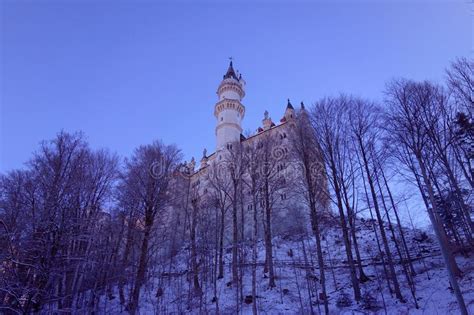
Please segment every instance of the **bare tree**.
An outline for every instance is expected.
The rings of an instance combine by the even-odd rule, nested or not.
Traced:
[[[401,292],[395,269],[391,251],[385,231],[384,223],[378,201],[376,192],[374,176],[372,169],[376,168],[370,161],[370,153],[374,148],[377,135],[371,127],[376,125],[380,116],[376,114],[380,111],[375,106],[362,100],[353,100],[351,105],[350,116],[350,123],[352,135],[354,139],[354,143],[358,153],[360,155],[371,194],[373,205],[379,226],[381,236],[390,272],[390,277],[393,283],[395,295],[400,301],[404,301]]]
[[[471,117],[474,115],[474,64],[473,60],[465,58],[457,58],[446,71],[447,76],[447,80],[448,86],[454,95],[457,101],[461,106],[465,108]]]
[[[227,149],[218,153],[218,160],[216,161],[218,169],[224,170],[225,178],[230,184],[229,186],[224,186],[229,189],[222,190],[229,199],[231,207],[232,223],[232,283],[234,284],[236,291],[236,311],[239,312],[239,306],[240,302],[239,293],[240,293],[239,288],[239,247],[240,241],[239,237],[238,214],[239,206],[242,201],[241,199],[242,179],[246,168],[242,145],[240,142],[227,143]],[[224,187],[220,187],[221,190]]]
[[[428,82],[419,83],[403,80],[391,82],[386,91],[386,103],[388,107],[388,114],[385,122],[391,141],[398,146],[397,150],[400,161],[408,166],[420,183],[420,191],[428,196],[423,196],[426,204],[429,217],[439,242],[446,265],[449,278],[455,294],[462,314],[468,314],[456,277],[458,269],[452,253],[449,247],[446,235],[441,225],[441,221],[439,217],[433,184],[429,174],[428,166],[434,157],[429,151],[430,140],[428,131],[436,122],[438,117],[432,115],[432,108],[436,103],[437,88]],[[419,170],[420,174],[415,171]]]
[[[214,199],[215,206],[219,212],[219,223],[218,228],[219,232],[218,243],[218,279],[224,278],[224,265],[223,261],[224,257],[224,234],[226,226],[226,214],[231,206],[232,205],[229,197],[231,186],[231,182],[227,176],[227,169],[225,163],[219,163],[218,161],[214,161],[209,165],[206,177],[209,184],[209,190],[210,198]]]
[[[287,185],[283,172],[284,164],[284,159],[276,152],[280,150],[277,134],[272,134],[270,129],[263,133],[257,141],[256,145],[258,150],[258,166],[260,182],[260,201],[259,205],[262,210],[263,218],[263,224],[265,247],[265,267],[264,272],[268,272],[269,282],[269,287],[272,288],[276,286],[273,253],[273,220],[274,212],[282,202],[282,196]]]
[[[463,58],[459,58],[446,70],[447,76],[447,84],[450,91],[454,97],[458,110],[456,121],[454,122],[457,126],[456,135],[456,140],[453,144],[453,151],[457,162],[459,163],[462,173],[472,188],[474,188],[474,171],[472,161],[474,158],[474,153],[472,148],[474,143],[474,125],[473,121],[474,117],[474,63],[471,59]]]
[[[259,233],[258,224],[258,201],[260,198],[261,187],[260,168],[257,162],[260,156],[257,145],[250,143],[245,150],[245,157],[248,163],[247,164],[246,176],[244,178],[244,182],[246,189],[249,193],[250,197],[250,201],[248,209],[252,211],[253,226],[252,241],[252,303],[253,301],[252,309],[253,315],[257,314],[257,262],[258,252],[257,245]]]
[[[334,99],[330,98],[324,99],[316,103],[311,113],[311,121],[319,144],[321,148],[322,156],[327,171],[329,184],[332,186],[336,199],[336,204],[339,214],[340,225],[342,230],[345,249],[351,277],[352,284],[356,301],[361,300],[361,293],[359,283],[357,277],[351,245],[348,226],[347,219],[344,209],[343,195],[341,187],[344,183],[344,176],[341,176],[341,171],[343,172],[346,165],[349,146],[347,142],[347,132],[346,127],[347,123],[344,120],[348,118],[344,114],[348,101],[346,97],[342,96]]]
[[[294,162],[299,164],[304,175],[298,187],[298,189],[308,205],[312,230],[316,240],[316,248],[324,306],[325,314],[329,314],[329,309],[327,295],[326,281],[324,260],[321,237],[320,217],[329,209],[329,198],[328,193],[327,180],[321,154],[320,148],[314,130],[311,126],[308,115],[302,102],[302,108],[298,114],[296,123],[290,135],[291,147],[294,157]]]
[[[196,233],[198,221],[198,217],[200,209],[202,205],[201,196],[199,195],[198,188],[196,187],[191,190],[191,222],[190,231],[191,253],[191,266],[193,281],[193,288],[196,295],[202,295],[202,290],[199,281],[199,272],[197,258],[197,250]]]
[[[125,172],[123,179],[126,192],[123,197],[140,201],[137,205],[140,216],[138,224],[142,233],[138,265],[128,307],[130,314],[135,314],[137,310],[141,287],[144,283],[148,266],[149,254],[149,248],[152,236],[152,230],[158,218],[164,215],[170,200],[168,189],[173,173],[177,167],[180,158],[180,154],[176,147],[164,145],[160,142],[154,142],[153,144],[145,146],[140,146],[135,152],[131,159],[126,161]]]
[[[104,212],[116,174],[116,159],[104,151],[91,151],[81,134],[69,134],[61,131],[54,140],[44,142],[28,164],[26,171],[15,171],[2,178],[0,192],[0,218],[2,229],[8,236],[8,255],[2,258],[7,290],[1,290],[0,299],[7,308],[27,313],[39,310],[46,305],[56,304],[57,309],[67,311],[74,307],[73,303],[78,296],[97,285],[103,286],[108,276],[102,272],[98,275],[102,281],[98,282],[90,280],[102,269],[91,269],[91,261],[97,260],[99,267],[103,265],[104,242],[107,236],[99,233],[108,222],[108,214]]]

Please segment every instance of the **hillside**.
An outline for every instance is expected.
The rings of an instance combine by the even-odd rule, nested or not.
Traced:
[[[397,263],[398,277],[406,303],[401,303],[388,291],[381,258],[378,252],[377,241],[373,233],[371,221],[362,221],[359,225],[358,235],[364,272],[371,279],[361,285],[363,300],[358,305],[354,301],[340,230],[336,227],[327,228],[324,232],[326,276],[331,314],[373,314],[458,314],[456,299],[450,289],[446,271],[441,254],[434,237],[419,230],[406,230],[408,245],[411,250],[415,271],[415,293],[419,306],[417,310],[399,260]],[[257,266],[257,306],[260,313],[269,314],[316,314],[323,313],[323,307],[318,303],[319,291],[318,274],[315,252],[315,243],[313,237],[274,237],[274,252],[277,287],[270,290],[268,286],[268,280],[263,271],[264,259],[264,245],[259,243],[259,254]],[[231,257],[230,252],[226,254],[225,278],[218,280],[215,289],[210,281],[204,282],[202,297],[189,295],[191,282],[187,276],[188,251],[182,250],[174,259],[174,263],[154,268],[153,274],[140,299],[140,314],[184,313],[216,313],[216,305],[214,297],[216,291],[220,313],[230,314],[236,311],[236,290],[230,286],[231,275],[230,266]],[[464,275],[460,282],[466,302],[470,311],[474,313],[474,262],[471,252],[470,256],[457,255],[457,261]],[[242,267],[244,283],[242,291],[244,298],[241,302],[242,314],[252,314],[251,295],[251,247],[247,244],[243,249],[246,263]],[[101,299],[100,306],[103,313],[126,313],[119,303],[116,289],[110,297]],[[202,262],[201,269],[205,268],[206,263]]]

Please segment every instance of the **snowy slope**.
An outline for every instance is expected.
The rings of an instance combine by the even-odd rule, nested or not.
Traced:
[[[423,239],[420,231],[405,230],[417,274],[415,278],[415,293],[420,309],[416,308],[400,263],[397,267],[398,277],[406,303],[401,303],[389,292],[378,252],[376,239],[370,221],[362,221],[357,232],[365,274],[370,277],[370,281],[360,285],[364,299],[357,305],[353,300],[353,294],[340,230],[336,227],[329,228],[324,231],[324,248],[326,276],[331,314],[352,314],[356,313],[397,314],[458,314],[456,299],[451,292],[443,260],[433,236]],[[323,305],[318,303],[319,290],[318,273],[315,251],[315,240],[311,237],[274,237],[275,272],[277,277],[277,288],[268,289],[268,280],[263,271],[263,265],[265,253],[263,244],[259,242],[259,254],[257,272],[257,304],[259,312],[263,314],[316,314],[323,313]],[[230,286],[231,275],[230,264],[231,258],[230,251],[226,255],[225,278],[217,281],[217,288],[212,287],[212,281],[201,281],[204,294],[200,297],[190,295],[190,282],[186,272],[187,252],[183,250],[174,259],[175,263],[170,270],[157,268],[148,284],[143,291],[140,304],[140,314],[187,313],[216,313],[216,304],[213,300],[215,290],[218,300],[220,313],[231,314],[236,312],[236,289]],[[474,314],[474,260],[471,253],[471,257],[457,256],[457,261],[464,275],[460,282],[466,303],[471,313]],[[243,266],[243,296],[251,295],[251,247],[246,245],[243,249],[246,262]],[[110,299],[104,297],[101,301],[102,313],[118,314],[126,311],[119,305],[118,298]],[[252,313],[252,305],[241,301],[242,313],[247,314]],[[396,257],[396,250],[394,246],[392,254]],[[158,289],[162,294],[158,298]]]

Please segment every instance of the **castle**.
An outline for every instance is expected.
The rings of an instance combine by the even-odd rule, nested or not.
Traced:
[[[248,187],[241,186],[242,193],[239,205],[243,211],[257,210],[265,208],[265,203],[271,203],[272,210],[277,210],[273,215],[275,220],[280,219],[287,222],[291,229],[307,230],[308,220],[306,206],[301,195],[294,194],[292,190],[295,186],[295,181],[301,181],[302,176],[300,167],[295,167],[296,163],[292,163],[290,136],[292,128],[297,124],[297,114],[289,99],[282,119],[276,123],[270,118],[269,113],[265,110],[262,126],[257,128],[255,133],[246,137],[242,134],[242,122],[245,116],[245,107],[242,103],[245,93],[245,87],[246,83],[241,74],[236,73],[231,62],[217,89],[218,100],[214,108],[214,115],[216,119],[215,133],[216,137],[216,149],[212,154],[208,154],[205,148],[199,166],[193,158],[187,165],[186,171],[189,176],[191,190],[194,197],[202,200],[207,195],[211,186],[209,182],[209,170],[221,161],[225,161],[238,145],[243,150],[250,148],[261,147],[263,142],[271,139],[269,155],[271,155],[267,161],[268,167],[275,175],[272,179],[271,201],[267,194],[266,202],[260,193],[258,204],[253,201]],[[242,176],[244,181],[250,177],[248,173]],[[301,102],[301,111],[304,111],[304,106]]]
[[[245,96],[245,87],[246,83],[241,74],[237,75],[231,60],[228,69],[217,89],[218,100],[214,108],[214,115],[216,119],[216,126],[215,130],[216,140],[216,149],[214,153],[208,155],[205,149],[197,171],[194,157],[188,165],[192,175],[199,177],[199,171],[211,163],[218,156],[220,152],[224,153],[226,149],[230,149],[233,143],[239,142],[245,145],[259,140],[263,134],[270,133],[274,136],[279,137],[283,144],[287,144],[288,131],[289,123],[295,120],[296,115],[295,110],[289,100],[283,117],[277,125],[269,116],[269,112],[265,111],[262,126],[257,129],[255,134],[248,137],[243,136],[242,122],[245,116],[245,107],[242,103],[242,100]],[[301,105],[304,108],[303,102]]]

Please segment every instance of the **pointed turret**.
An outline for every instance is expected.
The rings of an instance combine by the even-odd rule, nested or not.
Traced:
[[[225,148],[228,143],[233,142],[239,142],[242,131],[241,124],[245,114],[245,107],[241,102],[245,94],[244,88],[246,83],[239,73],[234,70],[232,60],[231,60],[227,71],[217,90],[218,100],[214,108],[214,114],[217,123],[216,128],[217,149]]]
[[[284,120],[287,121],[288,121],[294,118],[295,117],[295,113],[294,108],[291,103],[289,98],[287,104],[287,105],[284,116]]]
[[[233,78],[237,80],[239,80],[233,67],[233,63],[231,59],[227,72],[223,77],[223,79]]]
[[[294,108],[291,103],[289,98],[287,101],[287,109],[295,110],[294,109]]]

